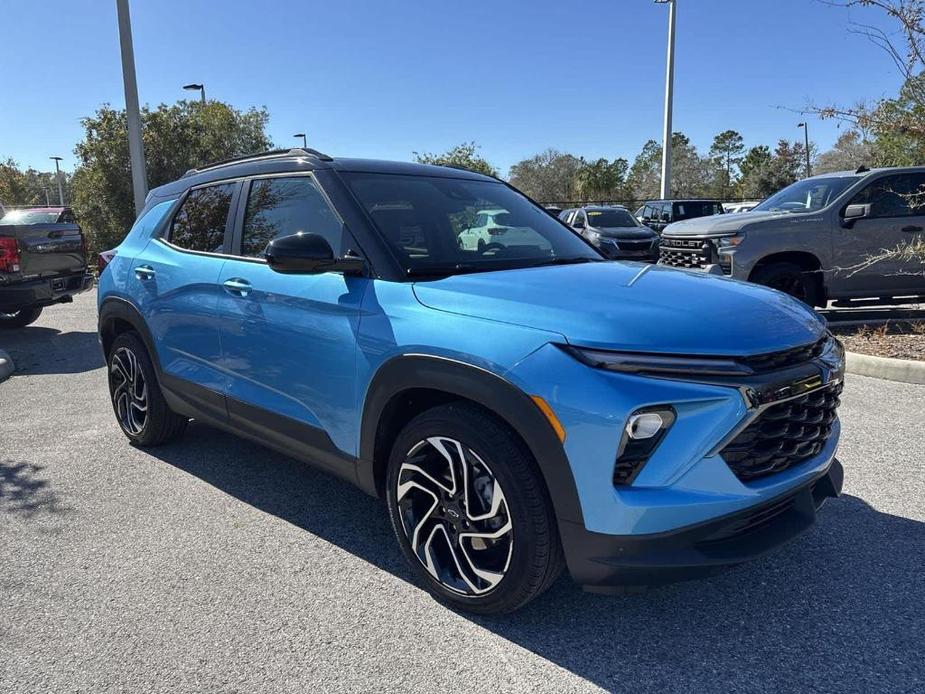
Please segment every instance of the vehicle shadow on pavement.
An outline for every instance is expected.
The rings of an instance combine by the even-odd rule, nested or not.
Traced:
[[[671,585],[628,597],[585,594],[565,576],[545,594],[516,614],[487,618],[460,613],[463,617],[605,689],[628,691],[921,691],[921,649],[925,639],[925,576],[925,523],[876,511],[859,498],[847,495],[826,504],[814,529],[774,555],[709,579]],[[152,455],[269,514],[277,516],[406,581],[413,580],[392,537],[383,504],[350,485],[293,460],[195,423],[180,442],[149,450]],[[421,601],[432,600],[422,591]]]
[[[0,514],[9,513],[28,519],[40,514],[60,514],[70,510],[50,487],[48,481],[40,478],[39,474],[43,470],[42,466],[29,463],[9,460],[0,460]]]
[[[19,330],[0,332],[0,348],[8,352],[12,358],[15,368],[14,375],[65,374],[80,373],[102,367],[104,363],[96,332],[61,332],[53,328],[41,327],[27,327]]]

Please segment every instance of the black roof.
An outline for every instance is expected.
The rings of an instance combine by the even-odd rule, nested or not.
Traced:
[[[217,162],[190,170],[179,179],[155,189],[150,193],[155,197],[164,197],[180,193],[191,187],[211,182],[240,177],[274,173],[301,172],[319,169],[331,169],[347,172],[360,172],[434,176],[474,180],[493,181],[497,179],[461,168],[404,162],[368,159],[332,157],[308,148],[295,148],[286,150],[274,150]]]
[[[720,203],[725,202],[719,199],[709,198],[676,198],[674,199],[660,199],[646,200],[643,204],[662,203],[677,203],[692,202]]]

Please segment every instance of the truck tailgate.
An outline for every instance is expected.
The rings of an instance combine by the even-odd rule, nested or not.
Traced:
[[[0,226],[0,235],[13,236],[18,239],[20,252],[20,277],[25,280],[84,271],[86,267],[86,257],[83,236],[79,226],[71,223]]]

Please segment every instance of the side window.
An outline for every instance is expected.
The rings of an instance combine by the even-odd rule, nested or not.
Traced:
[[[224,236],[235,184],[229,183],[195,189],[187,196],[172,222],[169,235],[170,243],[184,249],[203,252],[220,253],[223,249]]]
[[[871,204],[870,218],[882,218],[925,215],[925,174],[913,173],[915,174],[899,174],[880,178],[872,183],[855,196],[849,204]]]
[[[263,257],[267,246],[273,239],[302,232],[318,233],[328,241],[336,257],[342,255],[344,230],[343,225],[329,206],[312,178],[305,176],[256,180],[251,183],[244,220],[241,255],[248,257]]]
[[[576,213],[572,223],[574,227],[580,228],[584,228],[586,225],[586,216],[584,210],[578,210]]]
[[[662,205],[660,210],[663,221],[673,221],[683,216],[684,210],[683,206],[678,205],[674,205],[671,203],[667,203]],[[677,208],[679,209],[672,209]]]

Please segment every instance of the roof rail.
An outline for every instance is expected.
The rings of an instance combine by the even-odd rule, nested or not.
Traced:
[[[297,147],[295,148],[275,149],[257,153],[253,153],[230,158],[210,163],[203,166],[189,169],[182,175],[185,177],[208,170],[247,161],[284,156],[303,156],[307,155],[312,156],[322,161],[333,161],[332,157],[310,148]]]

